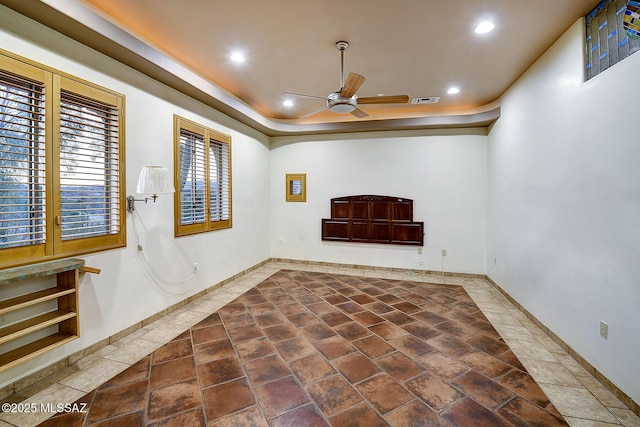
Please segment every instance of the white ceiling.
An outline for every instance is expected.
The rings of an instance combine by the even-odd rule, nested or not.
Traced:
[[[2,2],[22,13],[90,45],[150,75],[166,74],[165,81],[180,80],[174,86],[194,86],[198,92],[208,92],[211,105],[268,134],[280,134],[297,130],[334,130],[423,127],[485,124],[495,118],[500,96],[560,35],[595,6],[597,0],[364,0],[232,0],[10,0]],[[326,111],[303,119],[299,117],[327,104],[323,99],[293,97],[295,105],[289,108],[282,106],[287,91],[324,97],[340,88],[340,54],[334,43],[345,39],[350,45],[345,54],[345,77],[351,70],[367,78],[357,94],[362,97],[407,94],[410,98],[439,96],[438,104],[413,105],[409,104],[365,105],[359,107],[370,116],[363,118]],[[473,30],[477,23],[488,19],[495,22],[495,30],[488,34],[476,35]],[[241,64],[233,63],[228,56],[234,51],[242,51],[248,60]],[[461,91],[457,96],[445,93],[450,86],[458,86]],[[194,81],[193,76],[202,77],[205,83]],[[176,72],[174,61],[184,67]],[[140,41],[154,49],[144,48]]]

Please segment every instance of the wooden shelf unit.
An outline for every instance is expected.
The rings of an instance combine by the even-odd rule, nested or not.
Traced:
[[[49,327],[57,326],[57,331],[43,338],[35,337],[28,343],[0,354],[0,373],[79,337],[78,296],[78,285],[79,273],[85,270],[83,259],[67,259],[53,261],[21,267],[0,270],[0,316],[11,315],[20,318],[14,322],[0,329],[0,345],[9,344],[13,341],[29,336]],[[56,276],[55,286],[14,296],[3,298],[3,287],[13,284],[12,288],[26,286],[20,282],[39,277],[55,276]],[[55,302],[57,308],[51,311],[49,302]],[[37,310],[41,304],[42,311]]]
[[[424,238],[424,223],[413,221],[413,200],[389,196],[361,195],[357,196],[349,196],[331,199],[331,218],[322,218],[322,240],[329,241],[394,244],[423,246]]]

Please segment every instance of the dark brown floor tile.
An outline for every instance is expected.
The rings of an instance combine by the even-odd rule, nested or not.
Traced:
[[[409,302],[419,306],[429,301],[428,300],[427,298],[420,295],[413,293],[409,293],[411,294],[405,295],[403,297],[404,299]]]
[[[354,407],[333,417],[329,421],[333,427],[387,427],[390,425],[383,419],[367,404],[361,404]]]
[[[289,321],[295,326],[299,328],[302,328],[320,322],[319,318],[310,312],[305,310],[306,311],[300,313],[290,314],[286,316]]]
[[[433,312],[429,311],[423,311],[421,312],[412,314],[412,318],[413,317],[422,321],[429,325],[434,326],[445,322],[449,320],[448,318]]]
[[[222,358],[231,356],[235,354],[233,347],[229,339],[225,339],[217,341],[211,342],[202,345],[194,346],[194,355],[196,364],[205,363]]]
[[[328,418],[345,410],[362,401],[362,397],[358,393],[345,379],[338,375],[335,375],[328,378],[308,386],[307,390],[323,413]]]
[[[84,424],[85,418],[87,414],[83,413],[73,412],[71,413],[62,413],[55,415],[39,424],[38,423],[38,427],[82,427]],[[142,424],[137,424],[137,426],[145,426],[144,421],[144,411],[139,411],[142,415]]]
[[[419,357],[417,360],[420,364],[426,368],[432,373],[446,380],[449,380],[458,376],[469,370],[467,366],[461,363],[447,355],[440,352],[435,352]]]
[[[462,362],[486,376],[491,378],[495,378],[504,374],[511,370],[511,366],[485,353],[479,351],[476,351],[465,354],[459,359]]]
[[[361,312],[365,310],[365,308],[359,304],[358,304],[354,302],[347,302],[340,304],[336,305],[337,308],[348,314],[353,314]]]
[[[226,328],[229,329],[236,328],[244,326],[251,325],[255,323],[253,318],[249,312],[242,312],[237,314],[224,316],[223,318],[223,322]]]
[[[441,415],[446,419],[454,426],[485,427],[507,427],[511,425],[506,420],[492,412],[470,398],[464,398],[464,399],[442,413]]]
[[[365,287],[361,289],[363,292],[369,295],[373,296],[380,295],[386,293],[381,288],[374,286],[368,286],[370,287]]]
[[[455,386],[474,399],[489,409],[493,409],[502,404],[513,397],[514,393],[501,385],[484,376],[476,371],[472,370],[451,381],[451,384]]]
[[[402,352],[410,357],[415,358],[436,351],[434,347],[428,344],[424,341],[412,335],[408,335],[395,339],[389,341],[389,343]]]
[[[317,323],[305,327],[300,330],[300,333],[312,342],[320,340],[337,335],[330,327],[323,323]]]
[[[243,299],[242,301],[248,308],[250,310],[252,305],[253,306],[260,305],[260,304],[267,303],[267,299],[260,292],[256,290],[256,293],[251,294],[248,292],[243,295]]]
[[[257,324],[263,328],[279,325],[283,324],[288,322],[287,318],[281,313],[276,311],[277,312],[272,312],[264,314],[256,315],[255,314],[254,318]]]
[[[447,354],[455,358],[461,357],[465,354],[476,350],[476,348],[470,345],[459,340],[454,337],[443,334],[428,340],[426,342],[436,348],[442,352]]]
[[[564,420],[557,417],[537,406],[520,397],[516,397],[501,408],[497,413],[512,423],[517,426],[536,426],[536,425],[548,427],[563,427],[568,425]]]
[[[145,409],[147,405],[148,380],[142,380],[136,382],[96,391],[93,402],[87,416],[87,423],[96,422],[124,414]]]
[[[419,375],[425,371],[425,369],[413,360],[402,353],[397,352],[376,360],[376,362],[384,371],[396,380],[400,382],[404,382],[408,379]]]
[[[234,343],[238,343],[249,340],[257,338],[263,336],[262,329],[255,325],[248,325],[236,328],[230,329],[228,331],[231,338]]]
[[[402,326],[408,332],[420,339],[426,341],[437,336],[441,334],[441,332],[433,328],[422,322],[417,321],[413,323]]]
[[[351,343],[369,358],[373,359],[392,353],[396,349],[381,338],[376,335],[372,335],[359,340],[356,340]]]
[[[518,369],[514,369],[499,379],[498,382],[502,385],[539,406],[543,408],[547,407],[551,403],[546,395],[540,387],[529,374]]]
[[[423,403],[417,400],[415,400],[385,416],[391,426],[424,427],[463,427],[463,425],[457,426],[452,425]],[[474,427],[474,424],[469,424],[468,427]]]
[[[349,299],[343,295],[339,294],[332,294],[334,295],[326,296],[324,297],[325,301],[326,301],[331,304],[334,305],[342,303],[347,302]]]
[[[284,378],[255,387],[254,392],[261,408],[267,419],[271,419],[291,410],[308,402],[308,400],[304,391],[295,380],[293,376],[289,376]]]
[[[261,384],[291,375],[291,372],[279,356],[274,354],[269,356],[251,361],[243,364],[247,374],[253,385]]]
[[[451,386],[447,383],[428,373],[422,375],[407,382],[405,386],[415,395],[424,401],[432,408],[439,412],[449,407],[457,401],[465,397],[465,394]]]
[[[375,298],[372,297],[366,294],[361,293],[359,294],[353,295],[349,297],[352,300],[361,305],[367,304],[376,301]]]
[[[498,355],[510,349],[505,343],[498,341],[485,335],[479,334],[465,340],[468,343],[490,355]]]
[[[145,426],[145,416],[144,411],[137,411],[137,412],[116,416],[107,420],[104,420],[97,423],[90,424],[91,427],[120,427],[124,426],[131,427]],[[71,427],[73,424],[68,424],[57,424],[57,426]]]
[[[151,365],[151,371],[149,383],[150,390],[176,383],[185,381],[196,377],[196,373],[194,359],[193,357],[186,357],[159,364]]]
[[[260,338],[243,342],[237,344],[236,347],[240,361],[245,362],[267,356],[277,352],[269,340],[264,337]]]
[[[288,323],[286,324],[278,325],[263,329],[263,333],[274,343],[295,338],[298,334],[298,330],[293,324]]]
[[[303,384],[307,384],[326,378],[335,374],[336,372],[332,366],[327,362],[325,358],[318,354],[316,355],[310,356],[290,362],[290,367],[296,376]]]
[[[402,301],[402,299],[395,295],[388,293],[376,296],[377,299],[385,303],[389,304],[393,304]]]
[[[286,316],[303,312],[308,312],[308,311],[305,306],[296,301],[296,302],[291,303],[283,305],[280,305],[276,308]]]
[[[350,343],[340,336],[337,336],[325,339],[316,342],[312,344],[326,357],[330,360],[337,358],[356,351],[356,350]]]
[[[198,408],[193,410],[160,420],[149,425],[149,427],[206,427],[206,423],[204,418],[204,414],[202,408]],[[128,427],[134,425],[123,422],[116,426],[113,427]]]
[[[422,310],[422,308],[410,302],[404,301],[402,301],[391,305],[396,309],[407,314],[411,314]]]
[[[238,362],[236,357],[229,357],[198,365],[197,371],[200,382],[200,387],[204,388],[245,376],[244,371]]]
[[[258,406],[256,405],[251,407],[231,414],[208,423],[207,427],[245,427],[243,426],[252,427],[269,427],[267,422]],[[190,427],[187,423],[179,427]]]
[[[285,361],[290,362],[290,361],[316,354],[318,350],[303,337],[298,337],[291,339],[274,344],[278,352]]]
[[[150,364],[151,356],[147,356],[134,364],[105,383],[99,387],[100,390],[104,390],[110,387],[119,386],[146,379],[149,377],[150,371]]]
[[[192,330],[192,335],[193,345],[197,345],[213,341],[215,341],[227,338],[227,334],[225,329],[223,325],[219,324],[194,330]]]
[[[373,325],[381,323],[385,321],[385,319],[369,311],[365,311],[357,313],[350,315],[354,320],[367,327]]]
[[[388,341],[409,334],[408,332],[394,324],[390,322],[386,322],[371,326],[370,325],[369,329],[376,334],[384,339]]]
[[[352,319],[343,313],[338,311],[333,312],[324,314],[319,316],[321,320],[331,327],[334,327],[352,321]]]
[[[346,339],[350,341],[357,340],[363,338],[372,334],[370,330],[358,323],[353,321],[351,322],[342,324],[333,328],[333,329]]]
[[[193,355],[193,347],[190,338],[177,341],[172,341],[164,345],[152,353],[152,363],[155,364],[167,362],[167,361]]]
[[[261,315],[265,315],[276,312],[277,308],[272,302],[266,301],[256,305],[248,306],[248,310],[254,317],[254,318]]]
[[[438,331],[452,335],[464,340],[465,339],[478,334],[478,331],[473,328],[469,327],[458,321],[454,320],[451,320],[446,322],[435,325],[434,328]]]
[[[192,327],[191,329],[199,329],[204,327],[208,327],[216,325],[223,323],[220,316],[221,315],[217,312],[210,315]]]
[[[219,310],[219,314],[223,317],[236,314],[241,313],[246,311],[246,307],[241,303],[234,300],[223,307]]]
[[[148,414],[149,420],[156,420],[178,414],[201,406],[202,404],[200,389],[196,378],[190,380],[173,384],[153,390],[149,393]]]
[[[389,305],[386,304],[381,302],[374,302],[365,305],[365,308],[376,314],[380,315],[394,311],[395,309]]]
[[[520,361],[511,350],[509,350],[501,354],[496,355],[495,357],[511,365],[511,366],[523,371],[526,371],[526,369],[522,364]]]
[[[318,410],[314,405],[311,404],[295,409],[285,414],[278,416],[270,421],[270,427],[322,427],[329,426],[324,419]]]
[[[378,367],[363,355],[359,353],[354,353],[335,360],[332,362],[336,369],[338,369],[342,374],[350,383],[354,384],[359,382],[374,375],[381,371]]]
[[[202,394],[207,422],[210,422],[229,414],[251,406],[256,403],[246,378],[242,378],[231,382],[225,383],[202,390]]]
[[[324,301],[321,297],[311,294],[308,294],[297,297],[298,301],[306,306],[313,304],[322,303],[324,303]]]
[[[370,379],[364,381],[356,386],[360,392],[380,413],[384,414],[414,399],[412,395],[408,392],[390,377],[386,375],[379,375]]]
[[[318,316],[336,311],[336,307],[330,304],[329,304],[323,300],[323,301],[316,303],[308,305],[307,306],[308,310],[309,310]]]
[[[380,315],[387,320],[399,326],[407,325],[417,320],[408,315],[398,310],[396,310]]]

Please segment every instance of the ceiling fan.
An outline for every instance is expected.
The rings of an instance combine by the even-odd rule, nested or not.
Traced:
[[[369,115],[358,108],[358,105],[365,104],[379,104],[406,103],[410,100],[408,95],[361,97],[356,96],[357,91],[365,81],[365,77],[356,73],[350,72],[345,82],[344,77],[344,52],[349,46],[348,42],[344,41],[338,41],[335,46],[340,52],[341,58],[340,81],[341,87],[338,91],[330,93],[326,98],[322,97],[291,92],[283,92],[281,93],[292,95],[326,100],[326,106],[304,115],[299,118],[305,118],[328,109],[333,112],[340,114],[350,113],[359,118],[367,117]]]

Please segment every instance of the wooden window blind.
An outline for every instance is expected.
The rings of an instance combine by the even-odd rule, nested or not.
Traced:
[[[125,201],[121,190],[124,185],[124,96],[85,82],[57,74],[54,70],[21,58],[0,53],[0,267],[30,263],[124,246],[126,242],[123,215]]]
[[[176,204],[175,235],[180,236],[232,227],[231,166],[231,142],[230,137],[175,115],[174,119],[175,139],[175,155],[174,164],[177,172],[175,186],[177,190],[175,196]]]

